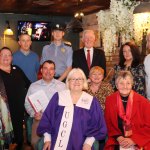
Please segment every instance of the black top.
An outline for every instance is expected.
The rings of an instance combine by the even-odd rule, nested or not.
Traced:
[[[14,130],[15,142],[19,144],[20,143],[22,143],[23,137],[23,128],[24,110],[25,110],[24,107],[25,98],[27,91],[28,88],[30,84],[30,82],[23,72],[19,67],[13,65],[12,67],[11,65],[11,71],[12,72],[8,73],[0,69],[0,74],[3,80],[6,91],[6,94],[8,98],[8,102],[10,110],[10,112],[12,120],[13,130]]]
[[[118,126],[122,133],[122,135],[119,135],[113,137],[116,139],[120,136],[124,136],[123,122],[123,121],[118,115]],[[122,97],[121,95],[122,103],[123,101],[123,106],[126,113],[126,108],[128,99],[128,95],[127,97]],[[119,150],[119,146],[117,144],[114,149],[115,150]]]

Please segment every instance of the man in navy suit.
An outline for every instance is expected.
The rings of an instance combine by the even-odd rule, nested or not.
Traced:
[[[106,60],[105,55],[103,50],[99,49],[97,49],[93,47],[95,42],[95,35],[93,30],[85,30],[83,31],[82,40],[84,44],[84,48],[80,49],[76,51],[74,51],[73,56],[73,62],[72,67],[75,68],[81,68],[84,72],[87,78],[88,78],[89,74],[89,70],[94,66],[99,66],[103,68],[105,72],[105,77],[106,75]],[[88,62],[88,61],[90,61],[90,66]],[[89,53],[91,54],[88,54]],[[89,55],[91,56],[88,56]],[[91,58],[88,58],[89,57]]]

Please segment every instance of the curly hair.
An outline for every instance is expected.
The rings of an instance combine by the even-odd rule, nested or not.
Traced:
[[[127,42],[121,46],[119,53],[119,65],[123,68],[126,66],[124,64],[126,60],[125,59],[123,53],[123,49],[125,46],[129,46],[130,48],[133,59],[131,66],[131,67],[135,67],[139,65],[141,62],[140,50],[139,49],[137,45],[136,45],[132,42]]]

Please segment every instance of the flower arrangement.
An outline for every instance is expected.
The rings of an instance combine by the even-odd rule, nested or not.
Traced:
[[[120,34],[121,38],[121,42],[124,43],[127,41],[131,40],[133,37],[133,11],[136,5],[136,1],[134,0],[111,0],[110,6],[110,10],[103,11],[103,10],[98,13],[97,12],[98,19],[99,29],[101,33],[103,40],[103,44],[105,52],[108,53],[113,52],[116,48],[117,42],[118,42],[116,37],[117,37],[116,35]]]
[[[150,13],[138,13],[140,14],[135,14],[134,17],[134,37],[137,44],[140,45],[142,44],[143,35],[150,32]]]

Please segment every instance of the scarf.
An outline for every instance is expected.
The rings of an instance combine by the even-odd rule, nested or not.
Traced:
[[[14,136],[13,133],[13,129],[12,125],[11,118],[9,110],[8,102],[5,89],[3,81],[0,75],[0,147],[4,147],[2,146],[6,143],[9,144],[11,143]]]
[[[119,117],[123,120],[123,125],[124,133],[125,137],[130,137],[132,135],[132,131],[131,118],[132,113],[133,101],[133,96],[134,92],[132,91],[131,91],[128,98],[127,104],[126,111],[124,110],[123,103],[121,99],[121,97],[118,91],[117,96],[117,103],[118,113]]]

